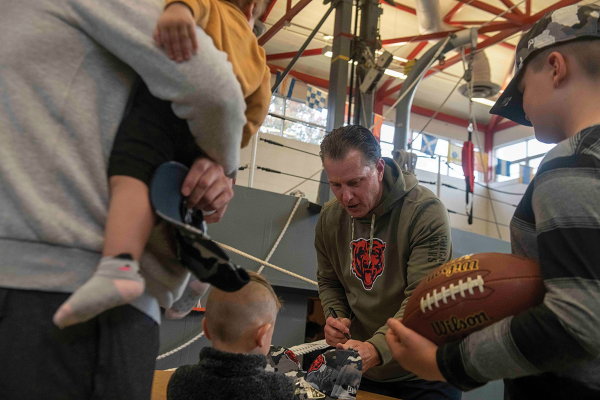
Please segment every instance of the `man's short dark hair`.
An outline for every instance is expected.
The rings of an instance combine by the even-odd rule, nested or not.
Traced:
[[[376,164],[381,157],[381,149],[379,143],[368,129],[360,125],[350,125],[335,129],[325,136],[320,147],[320,157],[323,162],[326,157],[332,160],[343,160],[351,150],[357,150],[361,151],[367,164],[372,165]]]

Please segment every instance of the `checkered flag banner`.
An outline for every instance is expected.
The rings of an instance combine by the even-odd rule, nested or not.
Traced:
[[[321,89],[315,86],[309,85],[307,83],[307,96],[306,105],[314,110],[315,108],[320,109],[327,108],[327,99],[328,93]]]

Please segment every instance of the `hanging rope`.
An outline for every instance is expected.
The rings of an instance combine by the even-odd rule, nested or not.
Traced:
[[[477,122],[474,115],[473,108],[473,102],[472,97],[473,91],[474,79],[471,79],[468,85],[469,111],[469,119],[473,126],[478,147],[480,150],[478,153],[480,159],[480,163],[484,171],[485,176],[488,177],[488,165],[484,163],[484,162],[481,150],[482,148],[480,144],[479,138],[479,134],[477,126]],[[497,231],[499,237],[502,241],[502,237],[497,218],[493,201],[490,201],[490,206],[492,210],[494,221]],[[466,69],[466,62],[464,48],[461,51],[461,58],[463,62],[463,68]],[[486,187],[488,190],[488,196],[492,199],[490,190],[489,189],[489,184],[490,183],[486,182]],[[471,60],[469,61],[472,63],[475,51],[471,51],[470,56]]]
[[[268,262],[278,246],[282,238],[286,232],[296,212],[296,211],[304,196],[302,193],[298,198],[288,219],[283,229],[280,234],[271,250],[267,256],[264,261]],[[260,275],[265,266],[261,264],[261,265],[257,272]]]
[[[204,336],[204,332],[202,330],[197,336],[180,346],[157,357],[156,359],[157,361],[169,356],[177,352],[190,345],[197,340]]]
[[[306,178],[301,182],[293,187],[283,192],[282,194],[286,194],[297,188],[306,182],[311,180],[314,176],[318,174],[325,169],[321,168],[321,169],[317,171],[307,178]],[[320,182],[322,182],[321,180]]]
[[[282,268],[264,261],[258,258],[244,252],[222,243],[215,242],[220,246],[227,250],[246,258],[258,263],[269,267],[283,273],[294,277],[315,286],[318,286],[318,283],[305,277]]]

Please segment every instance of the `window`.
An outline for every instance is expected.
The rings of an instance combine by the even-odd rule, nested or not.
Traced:
[[[380,134],[380,144],[382,157],[391,157],[394,149],[394,137],[395,129],[393,125],[383,123],[381,127]]]
[[[461,165],[447,162],[450,143],[462,147],[462,143],[444,139],[438,138],[435,150],[435,157],[432,157],[420,151],[422,147],[422,135],[418,135],[419,132],[413,131],[413,138],[412,145],[413,153],[419,157],[417,163],[417,169],[435,173],[438,173],[438,156],[443,161],[439,167],[441,175],[445,175],[456,178],[464,179],[464,173]],[[483,180],[483,175],[476,171],[475,174],[475,181],[477,182]],[[478,151],[476,148],[475,153],[475,157],[478,157]]]
[[[506,160],[511,162],[510,172],[510,176],[505,176],[496,174],[496,181],[501,182],[511,180],[518,179],[520,175],[520,165],[526,165],[532,167],[534,173],[536,173],[542,160],[547,152],[556,146],[555,144],[546,144],[541,142],[536,139],[529,139],[513,144],[497,148],[496,147],[495,154],[496,159]]]
[[[270,102],[269,113],[258,132],[272,134],[298,140],[309,143],[320,144],[325,134],[325,129],[327,118],[327,110],[311,109],[303,102],[292,99],[288,99],[277,95],[273,95]]]

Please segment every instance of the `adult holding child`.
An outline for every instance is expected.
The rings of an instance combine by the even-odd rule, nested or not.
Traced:
[[[225,174],[235,173],[238,161],[240,137],[245,122],[243,97],[225,53],[217,51],[209,37],[200,28],[196,31],[199,55],[182,64],[173,63],[152,41],[152,32],[163,6],[162,0],[57,0],[41,2],[27,0],[5,4],[0,17],[5,39],[0,44],[0,222],[0,367],[2,374],[0,398],[149,399],[158,342],[159,309],[155,298],[145,293],[129,305],[113,309],[85,323],[59,330],[52,322],[53,313],[92,273],[100,258],[109,199],[107,165],[115,134],[126,107],[132,84],[138,73],[155,96],[171,102],[176,116],[186,119],[197,143],[202,147],[205,132],[240,132],[236,143],[226,134],[212,146],[219,158],[201,160],[192,167],[190,191],[215,189],[232,190]],[[216,170],[220,176],[207,183],[202,178],[204,172]]]

